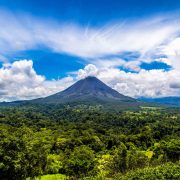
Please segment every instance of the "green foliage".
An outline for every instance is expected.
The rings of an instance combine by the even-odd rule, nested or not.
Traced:
[[[179,162],[175,164],[171,163],[164,164],[156,167],[149,167],[142,169],[138,169],[135,171],[128,172],[126,175],[120,175],[115,178],[115,179],[120,180],[156,180],[154,179],[163,180],[179,180],[180,178],[180,164]]]
[[[97,170],[97,178],[100,179],[104,179],[109,176],[111,172],[111,168],[112,168],[111,166],[113,158],[113,156],[109,154],[105,154],[101,156],[98,158],[97,168],[96,166]]]
[[[123,143],[115,150],[115,154],[113,158],[112,164],[113,170],[121,173],[124,173],[128,171],[133,169],[140,168],[144,167],[148,165],[148,159],[144,152],[145,151],[136,150],[138,149],[130,148],[128,151],[127,148]]]
[[[85,176],[93,170],[95,165],[95,159],[94,152],[87,146],[83,146],[85,145],[78,147],[77,146],[74,150],[70,155],[67,160],[65,164],[65,168],[68,175],[73,176],[79,177],[84,176]]]
[[[117,172],[119,171],[123,173],[124,172],[127,170],[127,152],[128,154],[126,146],[122,143],[121,144],[115,151],[115,154],[113,158],[113,162],[112,165],[114,169],[114,171],[118,171]]]
[[[169,179],[177,179],[179,176],[178,172],[180,151],[180,116],[179,111],[165,112],[161,109],[148,109],[146,108],[141,111],[131,112],[107,112],[98,107],[79,106],[75,107],[65,106],[36,105],[32,106],[25,106],[13,108],[0,108],[0,179],[5,180],[9,179],[14,180],[23,180],[28,177],[32,179],[34,178],[51,179],[69,179],[113,179],[117,178],[122,179],[137,179],[141,177],[145,179]]]
[[[146,151],[145,155],[150,159],[151,159],[153,155],[153,151],[148,151],[150,150]]]
[[[39,132],[34,132],[30,129],[26,127],[21,127],[17,129],[11,127],[7,127],[6,131],[2,129],[4,127],[1,127],[0,153],[1,165],[0,170],[2,178],[11,177],[11,179],[23,179],[27,177],[28,176],[32,177],[42,175],[45,170],[46,165],[47,157],[50,151],[52,138],[50,130],[43,130]]]
[[[40,180],[38,179],[43,180],[67,180],[68,179],[65,175],[61,174],[53,174],[49,175],[45,175],[40,177],[41,178],[38,177],[33,180]],[[25,179],[28,180],[30,180],[30,178]]]
[[[59,172],[63,167],[63,162],[62,164],[63,158],[63,154],[57,155],[59,154],[48,154],[47,159],[47,163],[46,167],[47,165],[46,172],[48,174],[55,174],[59,173]]]

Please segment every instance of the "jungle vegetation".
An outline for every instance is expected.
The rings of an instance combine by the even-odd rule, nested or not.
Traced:
[[[99,106],[77,106],[73,107],[69,106],[36,105],[32,106],[6,107],[0,107],[0,180],[15,180],[36,179],[42,177],[50,177],[54,174],[59,179],[85,179],[89,180],[94,179],[149,179],[180,179],[180,165],[179,161],[180,151],[180,114],[179,109],[172,109],[168,110],[147,108],[137,111],[123,111],[118,112],[104,111]]]

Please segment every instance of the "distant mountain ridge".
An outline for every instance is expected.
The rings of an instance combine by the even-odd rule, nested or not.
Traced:
[[[160,104],[174,106],[180,106],[180,97],[177,97],[173,96],[175,97],[171,96],[173,97],[168,97],[154,98],[139,98],[139,100],[141,100],[145,102],[152,103]]]

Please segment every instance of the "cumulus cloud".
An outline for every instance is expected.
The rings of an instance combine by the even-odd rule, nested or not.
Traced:
[[[21,61],[16,61],[13,63],[3,64],[2,68],[0,68],[0,101],[8,101],[24,99],[31,99],[39,97],[43,97],[57,92],[62,90],[73,83],[73,78],[71,77],[67,77],[62,79],[49,81],[44,78],[46,77],[37,74],[34,69],[32,60],[19,60]]]
[[[178,82],[174,82],[170,83],[170,88],[175,88],[176,90],[176,88],[179,89],[180,89],[180,81]]]
[[[92,64],[88,64],[87,67],[86,65],[84,69],[80,69],[77,74],[77,79],[82,79],[87,77],[88,76],[97,76],[98,72],[98,70],[96,66]]]
[[[47,96],[63,90],[74,83],[76,81],[84,78],[88,76],[96,76],[104,82],[121,93],[133,97],[139,97],[143,96],[150,97],[176,96],[179,96],[180,92],[180,71],[173,69],[169,71],[159,70],[141,70],[135,73],[131,72],[126,72],[115,67],[97,67],[93,64],[89,64],[83,69],[78,70],[74,77],[69,76],[61,79],[55,80],[46,80],[44,76],[38,74],[34,69],[32,60],[21,60],[10,63],[5,63],[0,70],[0,101],[10,101],[26,99],[32,99]]]
[[[97,67],[92,65],[89,65],[84,68],[84,70],[79,70],[79,72],[80,76],[82,71],[86,76],[91,75],[94,68],[96,76],[113,88],[125,95],[127,95],[133,97],[139,97],[143,96],[148,97],[153,97],[174,96],[179,96],[180,92],[180,72],[177,70],[163,71],[165,70],[140,70],[138,73],[126,72],[116,68],[101,68],[97,69]],[[93,66],[92,71],[86,71],[86,68],[90,66]]]

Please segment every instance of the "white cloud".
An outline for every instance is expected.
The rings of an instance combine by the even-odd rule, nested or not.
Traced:
[[[70,76],[57,80],[46,80],[44,76],[38,75],[35,71],[33,67],[33,62],[30,60],[21,60],[13,63],[5,64],[0,69],[0,101],[8,101],[17,100],[38,98],[47,96],[63,90],[73,84],[77,80],[84,78],[88,76],[96,76],[104,82],[121,93],[132,97],[136,97],[143,96],[150,97],[173,96],[179,96],[180,92],[180,71],[173,69],[169,71],[157,70],[149,70],[151,71],[141,70],[136,73],[127,72],[120,70],[115,67],[97,67],[92,64],[88,64],[84,69],[80,69],[76,74],[74,78]]]
[[[77,79],[82,79],[87,77],[88,76],[97,76],[98,72],[98,70],[96,66],[92,64],[88,64],[87,67],[86,65],[84,69],[80,69],[77,74]]]
[[[138,52],[141,56],[136,60],[141,61],[152,61],[154,60],[150,57],[155,54],[159,54],[163,53],[168,56],[174,67],[177,65],[176,53],[180,51],[179,47],[179,40],[178,35],[180,31],[180,19],[179,19],[171,14],[171,16],[153,17],[137,21],[118,22],[113,24],[110,23],[102,27],[84,27],[76,24],[66,23],[59,23],[54,21],[39,19],[22,14],[13,14],[9,12],[0,10],[0,48],[0,56],[6,56],[9,52],[13,52],[38,48],[43,45],[53,51],[60,53],[65,53],[84,58],[89,63],[95,64],[96,59],[110,55],[118,55],[119,53],[129,51]],[[132,64],[127,66],[132,66]]]
[[[126,61],[122,59],[118,58],[114,58],[112,59],[96,59],[95,64],[98,67],[109,68],[118,67],[122,67],[129,70],[134,71],[140,71],[140,66],[141,62],[136,60],[130,61]]]
[[[62,90],[73,83],[74,79],[70,76],[62,79],[49,81],[42,76],[37,74],[33,68],[33,62],[30,60],[23,60],[12,63],[10,60],[8,65],[8,55],[19,51],[35,49],[42,47],[46,47],[50,50],[60,53],[65,53],[83,58],[88,65],[74,74],[78,75],[75,79],[83,78],[90,75],[96,76],[123,94],[135,97],[140,96],[159,96],[180,95],[180,39],[179,35],[180,31],[180,19],[176,16],[153,17],[134,22],[130,21],[124,22],[118,22],[114,24],[108,24],[102,27],[85,27],[75,24],[65,24],[56,22],[32,17],[20,14],[12,14],[9,12],[0,10],[0,61],[5,63],[0,70],[0,101],[5,100],[28,99],[45,96],[49,95]],[[140,69],[140,63],[145,62],[149,63],[153,61],[165,62],[168,65],[172,66],[172,70],[168,71],[158,70],[152,70],[148,71]],[[135,58],[126,60],[118,55],[124,52],[136,52],[140,55]],[[118,69],[118,66],[133,71],[137,73],[126,72],[122,70]]]
[[[170,66],[172,66],[172,61],[168,58],[163,58],[165,57],[161,58],[158,58],[154,60],[157,62],[161,62],[166,64]]]
[[[62,79],[49,81],[44,78],[46,77],[37,74],[33,68],[33,62],[30,60],[22,60],[18,61],[13,62],[15,63],[9,64],[3,64],[3,66],[0,70],[0,101],[7,101],[25,99],[30,99],[47,96],[49,95],[60,91],[72,84],[74,81],[72,77],[67,77]]]
[[[165,70],[151,70],[147,71],[145,70],[141,70],[137,73],[125,72],[116,68],[99,68],[97,72],[97,69],[94,65],[94,67],[96,76],[113,88],[125,95],[127,95],[133,97],[142,97],[140,96],[153,97],[174,96],[179,96],[180,94],[180,72],[177,70],[163,71]],[[79,72],[84,71],[82,72],[86,72],[86,76],[88,76],[88,74],[85,69],[86,69],[86,66],[84,70],[80,70]]]

